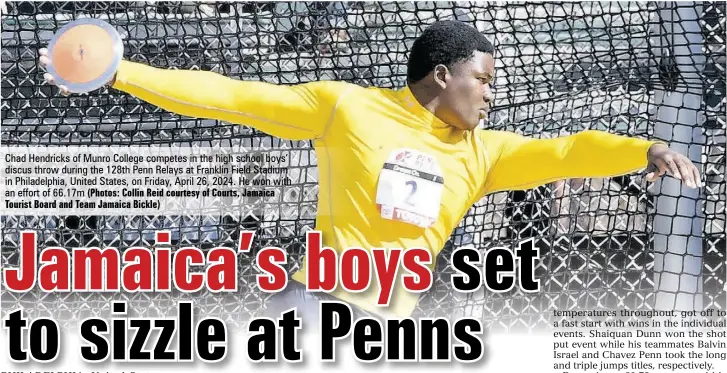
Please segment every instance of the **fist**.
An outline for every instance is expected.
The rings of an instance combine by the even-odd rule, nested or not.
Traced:
[[[668,146],[659,143],[651,146],[648,152],[648,164],[646,177],[648,181],[653,182],[668,172],[675,178],[680,180],[690,188],[697,188],[702,186],[700,175],[696,167],[689,158],[672,150]]]

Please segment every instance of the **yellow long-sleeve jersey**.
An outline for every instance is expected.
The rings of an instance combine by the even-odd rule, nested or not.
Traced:
[[[322,232],[323,244],[341,253],[348,247],[375,248],[425,248],[436,258],[453,231],[471,206],[485,195],[496,191],[529,189],[559,179],[615,176],[633,172],[647,166],[647,150],[654,142],[595,131],[585,131],[574,135],[551,139],[533,139],[507,132],[480,130],[464,131],[445,124],[418,103],[408,88],[396,90],[376,88],[365,88],[346,83],[325,81],[288,86],[259,82],[234,80],[212,72],[165,70],[125,61],[120,66],[113,87],[126,92],[169,111],[191,117],[215,119],[250,126],[274,136],[293,140],[310,139],[314,141],[319,171],[319,198],[316,230]],[[397,280],[388,307],[376,306],[377,284],[364,293],[349,293],[338,287],[331,295],[383,316],[410,316],[420,294],[406,292]],[[294,273],[293,279],[305,283],[305,272]]]

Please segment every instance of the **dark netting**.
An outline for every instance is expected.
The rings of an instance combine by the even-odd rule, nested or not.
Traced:
[[[30,229],[39,232],[43,244],[66,247],[105,246],[153,246],[153,231],[162,228],[172,229],[175,245],[234,246],[241,229],[256,229],[258,246],[278,245],[290,251],[290,271],[298,267],[306,231],[314,228],[317,192],[315,159],[310,142],[280,141],[246,127],[173,115],[120,92],[106,89],[87,95],[63,97],[45,83],[36,62],[39,48],[46,46],[54,31],[70,20],[88,16],[104,19],[117,27],[125,42],[125,58],[159,67],[210,70],[237,78],[285,84],[331,79],[384,87],[404,86],[406,58],[414,38],[432,21],[455,18],[473,25],[494,42],[497,50],[496,106],[487,126],[537,137],[554,137],[592,128],[648,138],[676,135],[667,109],[697,113],[700,119],[689,124],[700,137],[705,184],[693,214],[657,205],[664,184],[646,185],[641,176],[567,181],[533,189],[489,196],[471,209],[439,258],[435,286],[422,297],[416,313],[421,316],[461,315],[476,316],[495,328],[532,328],[549,323],[552,309],[652,309],[657,289],[695,307],[725,309],[725,5],[716,3],[548,3],[530,4],[349,2],[345,3],[6,2],[2,18],[2,144],[22,146],[188,144],[246,149],[253,146],[287,148],[297,171],[293,184],[261,208],[242,208],[240,214],[219,216],[4,216],[2,220],[2,267],[17,264],[19,230]],[[91,315],[108,314],[110,299],[128,299],[131,309],[149,317],[169,314],[179,298],[193,298],[200,311],[239,326],[260,312],[268,295],[257,291],[252,257],[240,256],[240,292],[228,295],[167,293],[153,294],[59,294],[2,292],[2,310],[23,306],[31,317],[52,316],[70,326]],[[543,255],[535,270],[543,290],[537,294],[481,292],[465,295],[455,293],[450,286],[448,261],[452,248],[469,244],[484,250],[496,246],[509,246],[531,237]],[[677,255],[689,268],[658,261],[659,237],[697,239],[702,252]],[[666,102],[664,94],[696,90],[696,107]],[[703,217],[702,231],[681,236],[675,229],[682,219],[691,219]],[[698,287],[682,285],[689,275],[700,275]],[[679,201],[697,200],[686,193]],[[685,11],[695,13],[694,18],[682,18]]]

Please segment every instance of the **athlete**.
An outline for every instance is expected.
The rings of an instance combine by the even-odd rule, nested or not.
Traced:
[[[556,180],[572,178],[600,178],[628,174],[646,168],[648,181],[653,181],[667,173],[693,188],[701,186],[700,175],[689,159],[671,150],[663,143],[591,130],[553,139],[534,139],[507,132],[479,129],[478,125],[494,103],[490,85],[495,75],[494,46],[471,26],[455,21],[432,23],[413,44],[408,62],[407,85],[402,89],[365,88],[344,82],[322,81],[286,86],[254,81],[240,81],[211,72],[160,69],[128,61],[122,61],[111,86],[171,112],[190,117],[207,118],[250,126],[274,136],[294,140],[313,139],[319,167],[319,197],[316,230],[322,232],[323,246],[334,248],[339,254],[350,247],[373,248],[426,248],[435,259],[453,230],[473,204],[488,194],[501,191],[530,189]],[[286,290],[273,297],[272,306],[284,310],[296,305],[302,318],[317,320],[317,300],[333,298],[345,301],[358,311],[384,317],[409,317],[415,308],[419,295],[405,291],[398,278],[388,306],[376,306],[378,283],[361,293],[347,292],[340,287],[329,294],[305,292],[306,272],[302,270],[294,274]],[[41,65],[52,64],[46,51],[41,51]],[[53,85],[54,77],[46,73],[45,79]]]

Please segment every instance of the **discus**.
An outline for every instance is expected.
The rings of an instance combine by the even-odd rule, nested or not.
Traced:
[[[121,38],[116,29],[106,22],[98,19],[86,18],[68,23],[55,33],[48,46],[48,56],[51,60],[47,71],[52,74],[57,85],[65,85],[71,93],[84,93],[101,88],[111,80],[117,70],[123,55],[123,44]]]

